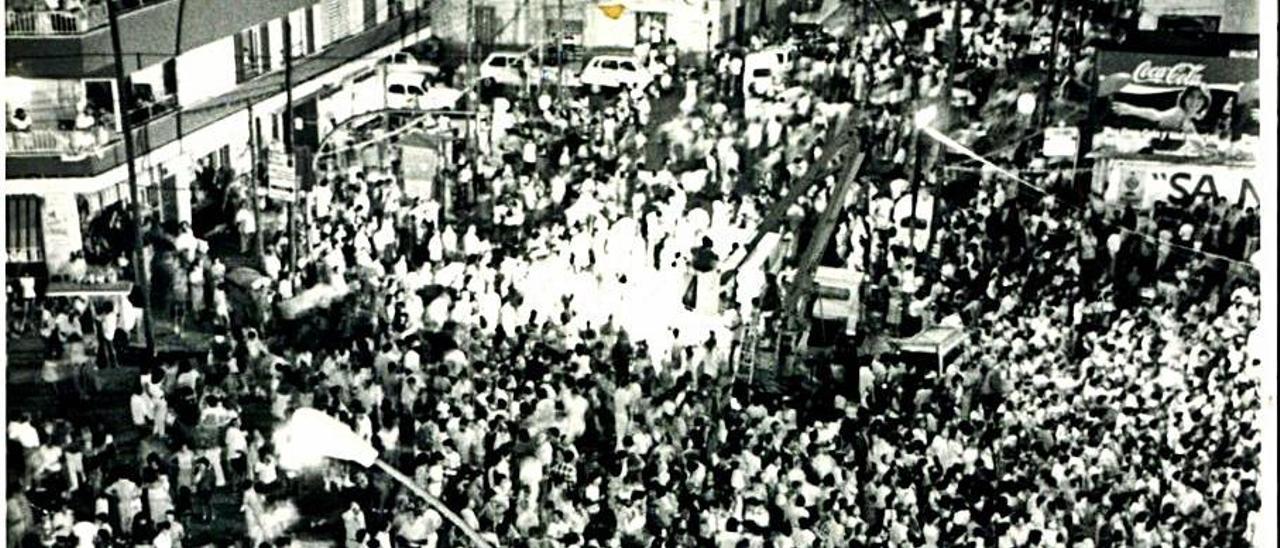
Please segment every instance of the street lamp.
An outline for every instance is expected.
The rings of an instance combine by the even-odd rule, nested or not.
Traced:
[[[335,459],[358,464],[365,468],[376,467],[419,496],[472,539],[475,545],[486,548],[498,548],[495,544],[487,541],[459,516],[407,476],[391,465],[379,459],[377,450],[340,421],[314,408],[302,408],[295,411],[287,423],[275,432],[273,439],[279,453],[279,463],[284,468],[294,470],[319,466],[327,459]]]
[[[915,128],[920,129],[931,126],[938,119],[938,109],[937,105],[931,104],[918,110],[913,116],[913,120]]]

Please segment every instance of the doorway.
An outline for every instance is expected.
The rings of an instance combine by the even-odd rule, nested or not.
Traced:
[[[87,105],[96,116],[109,115],[114,124],[114,131],[121,131],[121,122],[118,109],[120,104],[118,90],[115,79],[87,79],[82,81],[84,97]]]

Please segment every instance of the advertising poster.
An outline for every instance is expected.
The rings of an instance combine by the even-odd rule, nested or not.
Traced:
[[[44,246],[44,255],[50,272],[59,272],[70,262],[72,253],[83,250],[83,242],[79,214],[74,193],[59,192],[44,195],[41,222]]]
[[[1146,54],[1140,53],[1103,51],[1099,53],[1097,99],[1098,129],[1093,138],[1094,153],[1167,155],[1189,157],[1226,158],[1243,154],[1259,136],[1257,60]]]
[[[1141,209],[1151,208],[1155,202],[1160,201],[1175,205],[1190,204],[1196,196],[1222,197],[1229,203],[1250,207],[1260,207],[1259,194],[1256,189],[1257,173],[1255,166],[1246,164],[1228,165],[1179,164],[1153,161],[1115,159],[1108,161],[1106,167],[1101,172],[1105,178],[1104,197],[1107,202],[1118,205],[1128,204]]]

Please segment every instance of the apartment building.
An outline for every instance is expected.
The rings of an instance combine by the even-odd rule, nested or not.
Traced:
[[[109,209],[130,199],[121,120],[129,120],[135,144],[137,174],[144,210],[161,221],[191,220],[193,183],[200,165],[225,166],[241,174],[251,171],[250,137],[265,148],[282,139],[283,131],[294,131],[295,146],[315,148],[334,113],[325,111],[354,79],[365,78],[380,59],[430,36],[426,0],[120,0],[119,25],[125,82],[117,82],[106,5],[102,0],[64,0],[55,11],[44,1],[21,0],[7,3],[6,72],[3,93],[7,126],[5,158],[6,245],[11,266],[55,273],[83,246],[83,229]],[[293,121],[283,120],[286,98],[284,72],[286,47],[293,54]],[[130,102],[121,104],[123,86],[130,87]],[[291,29],[291,43],[285,44],[284,20]]]
[[[762,24],[775,24],[784,14],[782,0],[470,0],[450,0],[440,3],[437,12],[437,27],[443,39],[462,44],[468,39],[468,9],[474,10],[474,37],[481,52],[497,48],[526,47],[545,42],[553,42],[555,36],[564,35],[587,48],[610,49],[630,49],[655,32],[673,40],[682,51],[700,53],[752,30]]]

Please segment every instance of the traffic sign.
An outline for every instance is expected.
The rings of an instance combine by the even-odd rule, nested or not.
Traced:
[[[269,198],[276,200],[283,200],[287,201],[296,199],[297,183],[297,176],[295,167],[291,164],[290,159],[282,147],[273,146],[269,149],[267,172],[268,185],[267,194]]]

